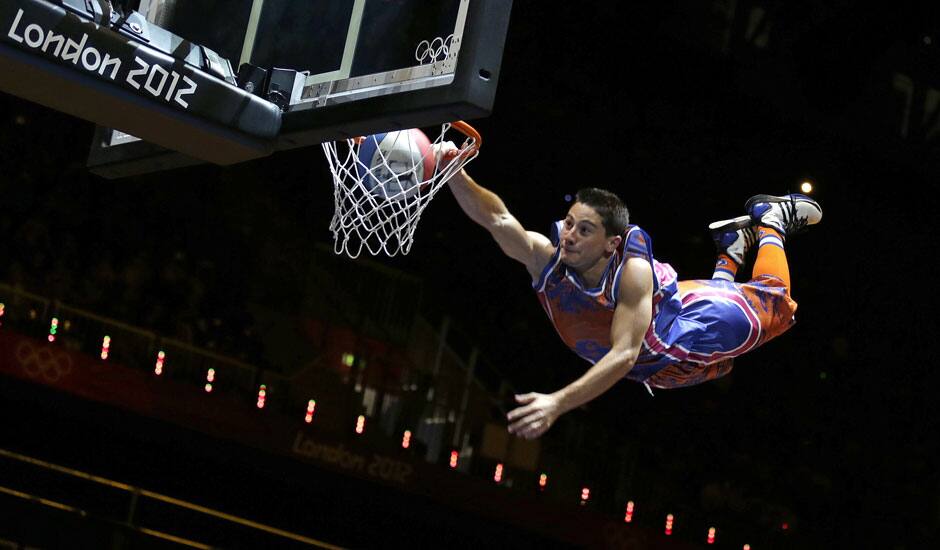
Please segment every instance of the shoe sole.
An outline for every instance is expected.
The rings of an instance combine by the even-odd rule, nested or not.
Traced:
[[[711,223],[708,227],[710,231],[723,233],[729,231],[733,231],[752,226],[753,222],[749,215],[745,215],[734,218]]]

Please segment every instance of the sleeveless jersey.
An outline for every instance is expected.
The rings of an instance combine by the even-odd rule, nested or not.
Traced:
[[[556,251],[533,286],[544,309],[564,343],[578,355],[593,364],[600,360],[612,347],[610,334],[622,269],[629,258],[640,258],[650,263],[653,277],[652,318],[635,364],[625,378],[661,388],[691,385],[719,377],[731,370],[731,358],[754,348],[761,339],[761,321],[736,284],[724,281],[678,281],[676,272],[670,265],[654,260],[650,236],[638,226],[629,225],[619,246],[611,257],[597,287],[587,288],[580,276],[561,262],[559,242],[563,222],[559,221],[552,228],[551,239]]]

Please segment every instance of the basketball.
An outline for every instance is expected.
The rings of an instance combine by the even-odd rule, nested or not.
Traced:
[[[421,188],[420,184],[432,176],[435,168],[435,158],[429,138],[420,130],[410,129],[376,134],[365,137],[360,146],[357,168],[361,181],[368,191],[375,196],[391,200],[400,200],[414,196]]]

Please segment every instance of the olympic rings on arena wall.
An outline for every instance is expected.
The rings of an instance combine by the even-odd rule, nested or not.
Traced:
[[[66,353],[54,350],[47,346],[37,347],[28,342],[20,342],[15,351],[16,358],[23,371],[31,378],[42,378],[48,382],[55,383],[70,374],[72,367],[72,358]]]

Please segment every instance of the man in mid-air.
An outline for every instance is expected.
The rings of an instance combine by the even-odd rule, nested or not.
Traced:
[[[564,343],[592,365],[580,378],[551,394],[529,393],[515,396],[520,406],[508,413],[509,432],[525,439],[540,437],[561,415],[598,397],[623,378],[662,389],[689,386],[718,378],[730,372],[733,358],[756,348],[792,327],[796,305],[790,295],[790,277],[784,246],[787,237],[822,220],[820,204],[803,194],[781,196],[757,195],[746,202],[746,215],[709,225],[719,253],[713,279],[679,281],[673,267],[654,259],[649,235],[638,226],[630,225],[627,208],[615,194],[601,189],[581,189],[564,220],[554,223],[550,237],[524,229],[496,194],[480,186],[463,170],[448,182],[461,208],[471,219],[489,231],[505,254],[526,266],[540,302]],[[737,271],[754,245],[758,246],[750,280],[744,283],[733,282]]]

